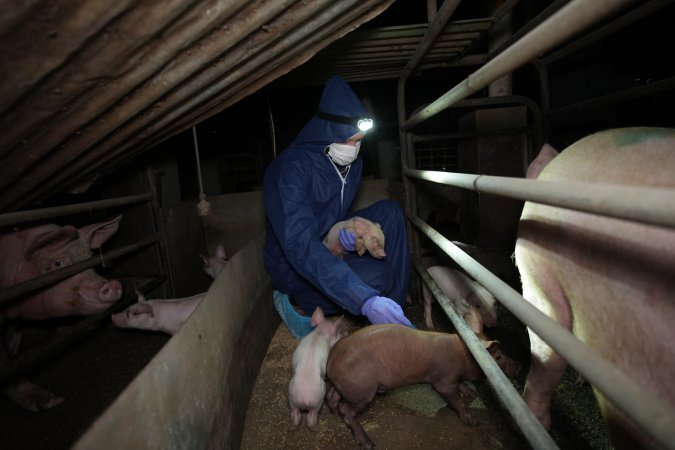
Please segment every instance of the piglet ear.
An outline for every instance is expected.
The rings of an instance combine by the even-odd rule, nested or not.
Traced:
[[[496,340],[492,341],[485,341],[484,344],[486,350],[492,355],[494,355],[500,348],[500,342]]]
[[[324,314],[321,308],[317,306],[311,318],[311,325],[315,327],[322,322],[325,318]]]
[[[112,236],[116,233],[119,227],[119,223],[122,218],[122,214],[107,222],[102,222],[88,225],[77,230],[78,231],[80,238],[89,243],[89,247],[92,249],[98,248]]]
[[[219,244],[216,249],[215,256],[220,259],[226,261],[227,259],[226,253],[224,247],[223,248],[222,244]]]
[[[354,217],[352,220],[353,225],[357,237],[361,237],[369,232],[369,225],[360,217]]]

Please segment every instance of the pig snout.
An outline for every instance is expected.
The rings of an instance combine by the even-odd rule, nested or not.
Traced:
[[[110,280],[103,285],[99,290],[98,294],[98,298],[104,303],[111,303],[115,302],[121,298],[123,290],[122,286],[120,282],[116,280]]]

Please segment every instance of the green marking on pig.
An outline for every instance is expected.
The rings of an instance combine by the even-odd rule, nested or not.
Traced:
[[[615,133],[615,142],[619,147],[635,145],[654,140],[659,140],[674,135],[675,131],[671,129],[661,128],[627,128],[629,129],[617,130]]]

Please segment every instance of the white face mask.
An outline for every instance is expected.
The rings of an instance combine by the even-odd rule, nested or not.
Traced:
[[[330,144],[329,147],[328,153],[333,161],[337,164],[341,166],[345,166],[349,165],[357,158],[359,151],[361,142],[357,141],[355,147],[347,144],[335,143]]]

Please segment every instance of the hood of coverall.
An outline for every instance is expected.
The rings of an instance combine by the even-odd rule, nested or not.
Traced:
[[[321,151],[330,144],[336,142],[343,142],[358,133],[359,129],[353,125],[337,123],[313,116],[293,141],[292,146],[311,147]],[[343,79],[336,75],[330,78],[326,84],[319,103],[319,109],[324,112],[335,115],[351,117],[363,117],[368,114],[361,102],[351,88]]]

